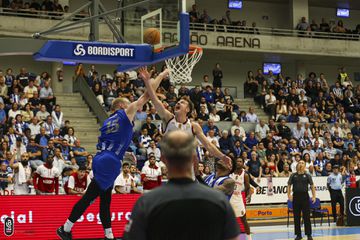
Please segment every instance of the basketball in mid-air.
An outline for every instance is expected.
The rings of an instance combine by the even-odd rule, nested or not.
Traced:
[[[156,28],[149,28],[145,30],[143,38],[143,42],[151,45],[155,45],[160,43],[160,31]]]

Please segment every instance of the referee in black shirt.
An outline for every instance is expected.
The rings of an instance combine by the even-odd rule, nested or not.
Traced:
[[[292,174],[289,179],[288,184],[288,196],[289,200],[293,202],[293,206],[294,220],[296,240],[302,239],[301,230],[300,217],[301,219],[301,211],[303,217],[305,228],[305,232],[308,240],[312,240],[312,232],[310,218],[310,206],[308,190],[308,186],[310,185],[312,193],[312,202],[315,203],[316,198],[315,189],[311,175],[305,172],[305,167],[306,165],[304,160],[300,160],[296,168],[297,172]],[[293,195],[291,195],[291,186],[293,186]]]
[[[224,194],[208,187],[195,181],[193,167],[196,160],[194,137],[187,133],[179,130],[168,133],[163,139],[161,143],[162,154],[161,158],[168,168],[168,176],[169,180],[168,184],[159,187],[150,192],[145,194],[138,200],[133,209],[131,218],[125,230],[124,239],[129,240],[232,240],[239,239],[240,230],[231,207],[228,200]]]

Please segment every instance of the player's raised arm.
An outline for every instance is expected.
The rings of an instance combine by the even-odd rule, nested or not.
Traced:
[[[202,129],[198,123],[194,122],[193,121],[192,125],[194,133],[206,150],[210,152],[210,154],[216,157],[217,158],[224,160],[225,162],[231,170],[232,165],[231,160],[231,159],[220,151],[216,146],[209,141],[208,140],[204,134]]]
[[[146,68],[140,70],[140,76],[145,75],[146,77],[142,77],[146,86],[149,97],[154,105],[159,115],[162,119],[164,122],[168,122],[173,116],[163,105],[156,95],[154,87],[155,85],[151,84],[150,78],[147,78],[147,76],[148,72],[147,72]],[[154,80],[156,84],[161,78],[161,80],[168,75],[168,70],[165,70],[157,76],[158,77]]]

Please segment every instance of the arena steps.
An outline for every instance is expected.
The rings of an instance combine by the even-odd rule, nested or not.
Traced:
[[[269,117],[264,111],[261,107],[261,106],[256,103],[253,99],[254,98],[246,98],[242,99],[234,99],[234,103],[238,105],[240,109],[240,111],[243,111],[248,112],[249,108],[252,107],[254,108],[254,111],[257,115],[260,120],[263,120],[268,121],[269,119]]]
[[[83,147],[90,153],[96,153],[96,145],[98,140],[99,130],[98,132],[99,126],[96,116],[90,111],[88,105],[83,101],[82,96],[78,93],[55,93],[57,98],[57,102],[61,107],[62,111],[64,115],[64,119],[70,121],[70,125],[74,127],[75,131],[75,135],[80,139],[81,145]]]

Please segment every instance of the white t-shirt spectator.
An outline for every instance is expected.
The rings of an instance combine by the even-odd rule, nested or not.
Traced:
[[[250,122],[254,123],[258,122],[258,118],[256,114],[255,113],[251,114],[252,113],[248,113],[247,112],[246,117],[249,123]]]
[[[9,119],[10,117],[14,118],[17,116],[15,115],[21,114],[21,110],[13,111],[11,108],[8,113]]]
[[[261,139],[265,138],[268,131],[270,131],[270,130],[267,124],[264,124],[262,128],[260,124],[257,124],[255,129],[255,133],[259,136],[260,136],[260,140]]]
[[[235,134],[236,129],[239,129],[240,133],[240,137],[241,135],[243,140],[244,141],[246,137],[246,133],[243,127],[234,125],[234,126],[231,127],[230,131],[232,136],[236,135]]]
[[[154,149],[150,147],[148,148],[147,149],[147,155],[151,154],[152,152],[154,155],[156,160],[159,161],[161,156],[161,152],[159,148],[155,147],[157,148]]]
[[[116,179],[114,183],[114,192],[116,192],[115,189],[118,185],[120,188],[120,192],[123,194],[127,194],[131,192],[132,186],[134,179],[130,174],[125,178],[123,173],[122,171]]]
[[[219,141],[218,143],[218,138],[214,136],[214,137],[207,136],[208,141],[212,143],[217,147],[220,148]]]
[[[27,98],[32,98],[34,93],[37,93],[38,91],[36,87],[35,86],[31,87],[30,86],[26,86],[23,91],[24,91],[25,95],[26,93]]]
[[[265,96],[265,100],[266,106],[273,104],[276,104],[276,97],[274,95],[270,96],[270,94],[268,94]]]
[[[33,138],[38,134],[40,134],[40,124],[36,124],[36,125],[32,123],[30,125],[29,123],[29,128],[31,131],[31,137],[33,137]]]

